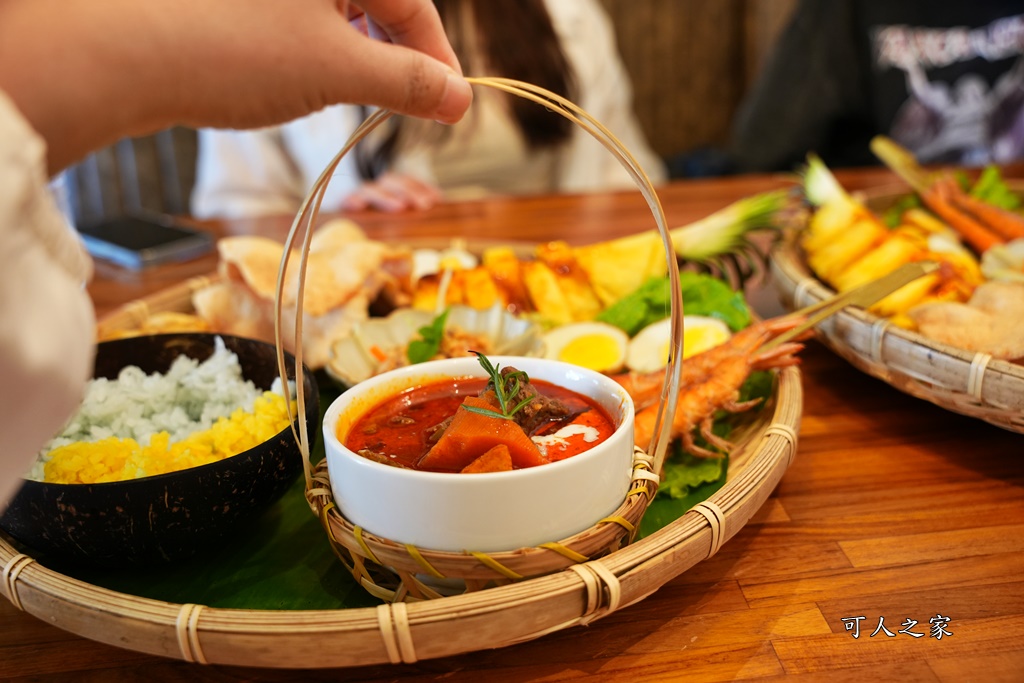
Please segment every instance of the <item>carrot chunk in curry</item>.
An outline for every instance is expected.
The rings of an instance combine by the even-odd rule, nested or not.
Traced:
[[[504,471],[511,471],[513,468],[511,457],[508,447],[504,444],[500,444],[495,446],[473,461],[460,471],[463,473],[482,473]]]
[[[495,446],[502,444],[507,446],[514,467],[519,468],[537,466],[546,462],[537,446],[516,422],[510,419],[490,416],[466,410],[465,405],[492,410],[497,406],[486,398],[470,396],[466,398],[442,436],[420,460],[417,466],[432,470],[460,470]]]

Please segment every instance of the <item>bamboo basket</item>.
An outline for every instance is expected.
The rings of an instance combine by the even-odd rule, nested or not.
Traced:
[[[916,332],[892,325],[885,319],[858,308],[848,308],[817,326],[816,333],[823,343],[860,370],[908,394],[928,401],[947,410],[985,421],[1009,431],[1024,433],[1024,366],[952,346],[926,337]],[[798,242],[799,226],[795,226],[773,251],[770,261],[772,279],[786,308],[795,310],[834,296],[834,292],[811,273]],[[890,205],[907,190],[884,189],[868,196],[868,205],[877,211]]]
[[[307,500],[319,518],[338,558],[349,569],[356,581],[374,596],[390,602],[441,598],[437,580],[456,590],[470,592],[570,569],[597,566],[590,563],[632,542],[641,518],[657,491],[661,468],[667,451],[670,427],[679,391],[683,345],[683,306],[677,264],[665,214],[653,185],[628,149],[603,125],[573,103],[538,86],[503,78],[471,78],[469,82],[530,100],[562,116],[592,135],[626,168],[649,205],[664,246],[671,291],[671,341],[669,358],[651,444],[646,452],[636,447],[632,464],[633,476],[625,498],[616,511],[569,538],[551,540],[535,547],[485,553],[476,551],[446,552],[422,548],[374,535],[345,519],[333,499],[326,463],[313,464],[304,423],[294,430],[303,457]],[[286,371],[284,363],[285,335],[281,322],[286,279],[294,253],[298,254],[298,283],[295,308],[302,311],[308,253],[321,202],[337,166],[355,145],[393,115],[383,110],[375,112],[356,130],[310,189],[286,238],[278,276],[276,295],[275,337],[282,377]],[[297,382],[302,382],[302,316],[296,316],[291,347],[296,349]],[[304,411],[302,396],[298,397],[298,412]]]
[[[15,606],[69,632],[126,649],[197,663],[276,668],[325,668],[413,662],[525,642],[565,628],[584,625],[644,599],[673,578],[717,552],[761,508],[796,456],[803,396],[798,368],[790,367],[777,372],[771,399],[736,432],[725,484],[714,494],[659,530],[637,541],[620,524],[592,528],[562,544],[579,550],[580,558],[528,548],[523,555],[545,556],[540,568],[516,565],[518,558],[502,558],[509,566],[535,573],[512,582],[503,574],[495,587],[434,599],[415,600],[417,585],[378,583],[373,560],[361,555],[362,545],[330,503],[329,483],[321,466],[308,468],[307,500],[325,523],[336,551],[349,565],[358,581],[371,577],[378,593],[391,600],[376,607],[327,610],[273,610],[231,609],[160,601],[105,589],[61,574],[20,551],[0,533],[0,592]],[[214,279],[195,279],[117,310],[99,323],[98,332],[117,333],[135,328],[154,315],[165,312],[191,313],[192,293]],[[656,484],[643,474],[636,478],[618,516],[639,522]],[[389,566],[405,560],[386,539],[369,539]],[[320,200],[312,195],[296,223],[315,215]],[[648,181],[645,188],[657,221],[665,218]],[[681,301],[672,311],[678,317],[677,340],[681,345]],[[447,571],[447,559],[430,556]],[[657,442],[651,452],[663,458]]]

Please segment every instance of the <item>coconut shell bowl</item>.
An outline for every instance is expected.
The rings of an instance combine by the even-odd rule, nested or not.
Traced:
[[[129,480],[90,484],[58,484],[27,479],[0,518],[0,528],[36,559],[117,567],[159,564],[184,559],[217,544],[260,516],[285,494],[302,470],[302,459],[291,426],[252,448],[222,460],[182,470]],[[147,373],[166,372],[177,357],[184,354],[201,362],[213,354],[217,335],[185,333],[126,338],[99,343],[93,377],[116,378],[122,368],[133,364]],[[243,378],[261,389],[270,389],[279,371],[275,345],[220,334],[227,348],[238,356]],[[315,434],[319,416],[318,391],[312,372],[302,373],[306,423],[310,434]],[[288,377],[294,377],[294,357],[285,354]]]

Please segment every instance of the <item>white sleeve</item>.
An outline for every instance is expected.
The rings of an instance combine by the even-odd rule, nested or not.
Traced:
[[[285,148],[288,153],[290,162],[297,168],[301,178],[300,201],[305,196],[331,161],[344,147],[351,135],[362,122],[363,116],[360,107],[353,105],[336,105],[284,125],[281,129]],[[356,150],[351,150],[341,160],[331,176],[321,208],[326,212],[339,210],[343,199],[360,186],[364,180],[358,169]],[[296,211],[301,201],[294,207]]]
[[[195,188],[192,194],[192,214],[199,218],[239,218],[263,215],[295,214],[309,190],[361,121],[359,107],[341,104],[282,125],[249,131],[200,129]],[[358,170],[354,152],[350,152],[340,163],[331,179],[322,207],[324,211],[338,210],[342,200],[363,182]]]
[[[632,108],[632,85],[619,54],[611,21],[597,0],[549,0],[546,4],[557,33],[574,72],[576,89],[576,103],[609,129],[636,158],[653,183],[663,183],[667,175],[664,164],[648,143]],[[560,190],[571,192],[635,188],[635,184],[625,169],[613,155],[579,126],[574,126],[572,138],[560,162]]]
[[[21,116],[7,96],[0,92],[0,321],[0,380],[4,389],[0,394],[0,511],[4,508],[29,470],[39,450],[54,436],[77,408],[92,370],[95,330],[93,307],[84,286],[91,274],[91,262],[78,239],[57,208],[49,188],[45,168],[45,143]]]
[[[265,215],[293,213],[303,197],[302,179],[294,165],[290,162],[278,127],[247,131],[203,129],[198,131],[198,146],[196,180],[191,199],[191,213],[198,218],[238,218]]]

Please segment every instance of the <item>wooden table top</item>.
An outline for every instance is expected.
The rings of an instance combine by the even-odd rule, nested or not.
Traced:
[[[815,341],[802,353],[805,403],[797,458],[766,505],[718,554],[672,580],[648,598],[588,626],[568,629],[521,645],[408,665],[317,671],[203,667],[111,647],[71,635],[0,601],[0,679],[15,681],[253,680],[268,681],[351,680],[430,681],[686,680],[690,681],[781,680],[1020,681],[1024,675],[1024,579],[1020,572],[1024,539],[1024,438],[915,399],[857,371]],[[637,192],[601,195],[500,200],[442,206],[428,212],[401,215],[363,214],[353,216],[374,238],[395,240],[455,235],[535,241],[557,238],[585,244],[654,227],[650,214]],[[672,226],[695,220],[741,197],[787,184],[783,177],[749,176],[674,183],[659,192]],[[100,265],[91,291],[99,313],[214,269],[211,257],[136,273]],[[280,238],[287,221],[270,219],[209,226],[220,234],[258,233]],[[884,169],[839,173],[848,189],[874,187],[895,181]],[[779,309],[771,285],[760,284],[750,292],[756,307],[767,315]],[[945,638],[932,637],[930,618],[949,617]],[[860,637],[855,639],[846,626],[859,620]],[[893,636],[874,632],[881,618]]]

